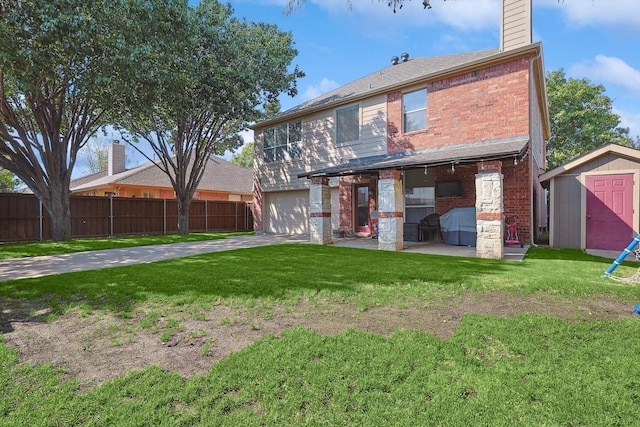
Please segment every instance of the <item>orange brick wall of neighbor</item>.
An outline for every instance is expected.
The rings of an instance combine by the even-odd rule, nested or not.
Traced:
[[[427,84],[427,129],[402,135],[402,95],[399,91],[388,94],[388,152],[392,153],[496,139],[529,133],[529,58],[522,58],[500,65],[466,73]]]
[[[157,188],[159,187],[150,188],[146,188],[134,186],[120,186],[117,190],[111,187],[107,187],[99,189],[74,193],[74,195],[99,196],[104,196],[106,192],[116,192],[118,197],[125,197],[144,198],[144,193],[151,193],[155,199],[175,199],[175,192],[171,189]],[[196,200],[221,201],[228,201],[230,198],[230,194],[221,192],[207,191],[201,191],[199,190],[195,192],[193,199]],[[253,195],[240,195],[240,201],[253,201]]]

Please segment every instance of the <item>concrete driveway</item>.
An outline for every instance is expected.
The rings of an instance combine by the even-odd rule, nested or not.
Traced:
[[[0,260],[0,281],[34,277],[71,272],[122,266],[126,265],[146,263],[201,254],[243,248],[285,243],[309,243],[309,236],[290,235],[266,235],[239,236],[216,240],[135,247],[54,255]]]

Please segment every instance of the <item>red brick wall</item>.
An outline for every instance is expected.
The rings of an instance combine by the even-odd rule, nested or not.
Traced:
[[[433,82],[427,84],[427,130],[402,134],[402,95],[399,91],[388,94],[387,98],[388,118],[388,152],[391,153],[460,144],[528,134],[529,130],[529,58],[522,58],[503,64]]]
[[[348,176],[339,179],[339,202],[340,206],[339,219],[339,225],[341,230],[348,234],[353,234],[353,225],[352,221],[353,215],[353,193],[352,186],[354,177]]]
[[[258,179],[255,179],[253,185],[253,209],[254,227],[254,231],[264,231],[263,210],[263,195],[261,187]]]
[[[503,161],[502,168],[504,190],[503,194],[504,208],[505,215],[518,215],[518,237],[521,242],[531,242],[531,215],[532,179],[530,171],[530,155],[516,165],[510,160]],[[476,194],[475,183],[475,176],[478,170],[476,164],[456,165],[454,174],[450,173],[450,166],[439,167],[435,169],[435,182],[441,181],[458,180],[462,181],[463,197],[435,197],[435,213],[443,214],[456,207],[475,207]]]
[[[462,197],[438,197],[436,194],[435,205],[435,212],[439,214],[443,214],[455,207],[475,207],[476,194],[475,183],[475,177],[477,169],[475,164],[459,165],[455,166],[455,172],[451,174],[451,166],[439,167],[435,169],[435,182],[443,181],[460,180],[462,184]]]
[[[514,215],[518,215],[518,225],[517,227],[518,237],[521,242],[531,242],[531,206],[533,194],[531,167],[531,156],[527,156],[516,165],[511,161],[504,161],[502,171],[504,178],[504,189],[503,193],[504,209],[505,216]]]

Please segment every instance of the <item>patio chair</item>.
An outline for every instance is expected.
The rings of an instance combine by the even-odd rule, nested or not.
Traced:
[[[435,232],[435,237],[437,241],[441,241],[440,217],[440,215],[436,213],[433,213],[428,215],[420,221],[420,240],[423,241],[425,240],[425,235],[428,235],[428,240],[432,240]]]

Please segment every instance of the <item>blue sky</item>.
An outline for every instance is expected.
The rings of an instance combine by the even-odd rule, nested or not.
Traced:
[[[283,110],[390,65],[390,58],[406,51],[411,57],[439,55],[499,47],[499,0],[431,0],[432,8],[424,11],[421,0],[406,1],[403,8],[394,13],[384,0],[310,0],[286,17],[283,12],[287,0],[239,0],[230,2],[238,17],[275,24],[282,30],[291,32],[299,55],[294,61],[307,75],[298,81],[298,97],[281,97]],[[640,135],[640,0],[533,0],[533,42],[542,41],[546,71],[563,68],[568,77],[589,79],[591,83],[604,85],[608,96],[613,100],[614,112],[621,116],[621,126],[630,128],[632,136]],[[248,133],[245,139],[252,140],[252,134]]]
[[[307,75],[298,81],[298,97],[281,96],[282,110],[289,108],[389,65],[391,57],[407,52],[412,57],[448,54],[499,47],[499,0],[431,0],[432,9],[424,10],[421,0],[406,0],[403,8],[394,13],[387,5],[387,0],[308,0],[290,15],[283,14],[287,0],[236,0],[230,2],[237,17],[250,21],[275,24],[282,30],[291,32],[299,55],[292,61]],[[591,83],[604,85],[608,96],[613,99],[613,111],[621,117],[621,126],[630,128],[632,137],[640,135],[640,0],[533,0],[533,42],[542,41],[546,71],[563,68],[568,77],[589,79]],[[130,148],[127,152],[129,168],[147,161]],[[253,141],[253,133],[249,131],[242,134],[247,142]],[[226,153],[223,157],[229,161],[233,153]],[[117,136],[109,135],[109,141]]]

